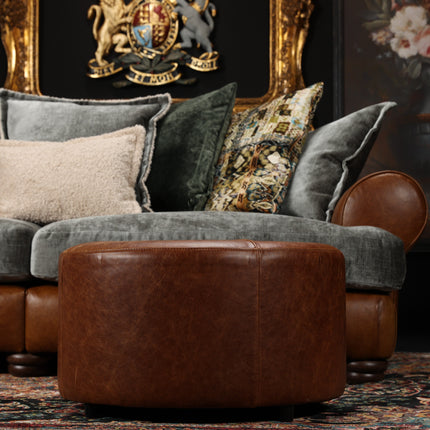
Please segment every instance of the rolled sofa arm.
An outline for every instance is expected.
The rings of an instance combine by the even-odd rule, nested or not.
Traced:
[[[401,238],[404,243],[405,251],[409,250],[421,235],[427,223],[428,209],[426,198],[421,186],[411,177],[401,172],[393,171],[381,171],[363,177],[347,190],[336,205],[331,222],[339,225],[350,226],[368,225],[382,228]]]

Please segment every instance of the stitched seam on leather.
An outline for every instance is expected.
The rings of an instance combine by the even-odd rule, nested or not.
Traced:
[[[377,347],[381,345],[380,333],[381,335],[382,316],[383,304],[381,299],[379,299],[376,306],[377,307],[376,324],[377,327],[376,330],[377,339],[376,337],[377,346],[376,350],[378,350],[378,353],[380,348]]]
[[[250,251],[260,249],[258,242],[253,240],[245,240],[241,243],[245,242],[252,246],[249,248],[223,247],[151,247],[139,248],[135,247],[121,248],[106,248],[102,246],[99,248],[94,248],[90,250],[78,249],[79,245],[76,245],[76,248],[73,253],[78,252],[82,254],[92,254],[98,252],[103,252],[107,253],[112,252],[123,252],[130,251],[142,253],[149,251],[203,251],[208,252],[231,251]],[[321,252],[321,250],[325,252],[338,252],[334,249],[331,249],[324,245],[320,247],[314,246],[320,244],[310,242],[313,248],[302,248],[309,252]],[[289,242],[285,242],[286,245],[285,250],[291,249],[287,246]],[[63,252],[71,253],[69,249]],[[306,242],[299,242],[305,246]],[[80,245],[85,245],[88,243],[85,243]]]
[[[256,402],[256,406],[261,404],[262,378],[262,362],[261,339],[261,302],[260,298],[262,274],[262,261],[263,251],[259,245],[256,242],[255,244],[257,252],[258,267],[257,288],[257,385]]]
[[[162,253],[166,251],[171,252],[184,252],[188,251],[193,252],[197,252],[209,254],[218,254],[226,251],[237,252],[260,252],[259,248],[240,249],[234,248],[218,248],[214,249],[208,248],[151,248],[139,249],[133,248],[111,249],[105,249],[101,248],[85,251],[79,251],[79,255],[93,255],[102,253],[103,254],[120,254],[131,251],[136,254],[144,254],[150,252],[157,252]],[[312,253],[312,251],[317,251],[314,253],[318,255],[321,250],[330,252],[331,251],[324,248],[318,248],[314,250],[307,250],[307,252]],[[386,287],[388,292],[394,288]],[[357,284],[357,288],[365,288]],[[348,284],[353,288],[354,288],[354,284]],[[375,288],[377,287],[368,286],[371,288]]]
[[[171,247],[173,248],[159,247],[159,248],[155,247],[153,248],[120,248],[116,249],[112,248],[111,249],[101,248],[95,248],[91,250],[83,250],[78,252],[81,254],[91,254],[103,252],[104,253],[112,253],[132,251],[134,252],[143,253],[149,251],[157,251],[161,252],[166,251],[182,251],[203,252],[201,251],[216,253],[220,251],[224,252],[225,251],[244,252],[255,251],[255,248],[230,248],[186,248],[188,247],[181,248]]]
[[[58,309],[58,324],[59,328],[58,335],[58,351],[60,351],[63,344],[63,330],[60,329],[62,325],[63,317],[63,313],[64,311],[61,305],[60,305],[63,299],[63,293],[62,289],[64,284],[64,258],[60,257],[59,268],[59,272],[60,276],[58,285],[61,285],[61,289],[58,288],[59,311]],[[61,373],[64,368],[64,353],[59,354],[59,360],[58,367]]]

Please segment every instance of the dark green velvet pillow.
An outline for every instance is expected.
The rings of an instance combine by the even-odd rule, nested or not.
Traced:
[[[155,211],[176,211],[199,210],[203,209],[212,189],[215,167],[230,121],[235,101],[237,83],[231,83],[218,90],[190,99],[184,102],[172,105],[166,116],[159,122],[152,163],[151,170],[147,183],[151,200],[151,208]]]

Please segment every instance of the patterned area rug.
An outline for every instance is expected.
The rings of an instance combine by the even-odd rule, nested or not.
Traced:
[[[13,429],[22,428],[67,429],[146,429],[186,430],[211,429],[217,430],[236,429],[278,429],[305,430],[309,429],[370,430],[381,430],[390,429],[411,430],[430,429],[430,353],[396,353],[391,360],[385,380],[381,382],[349,386],[340,398],[317,405],[297,408],[294,421],[289,423],[275,421],[268,411],[260,411],[258,416],[253,411],[220,412],[197,416],[177,416],[165,412],[142,416],[135,411],[126,416],[86,418],[84,405],[63,400],[59,395],[57,382],[55,377],[33,378],[16,378],[6,374],[0,375],[0,428]]]

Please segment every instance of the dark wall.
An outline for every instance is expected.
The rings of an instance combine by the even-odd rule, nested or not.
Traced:
[[[397,349],[405,351],[421,351],[430,352],[430,323],[428,315],[429,311],[430,295],[430,291],[428,277],[428,269],[430,258],[430,253],[426,252],[414,252],[407,255],[407,265],[408,271],[405,283],[399,295],[398,341]]]
[[[314,9],[310,19],[310,26],[309,33],[304,51],[302,64],[305,83],[308,85],[320,81],[324,82],[324,93],[316,112],[314,123],[315,127],[328,123],[334,119],[334,90],[335,86],[334,79],[334,51],[335,45],[334,34],[333,11],[333,0],[314,0]]]

